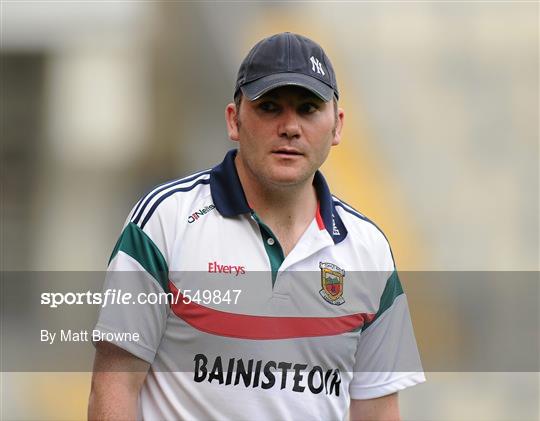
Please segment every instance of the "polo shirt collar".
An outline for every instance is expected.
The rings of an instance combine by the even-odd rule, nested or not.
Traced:
[[[251,209],[248,204],[235,167],[234,159],[238,150],[230,150],[226,155],[224,159],[220,164],[213,168],[210,174],[210,186],[212,198],[215,205],[220,214],[225,217],[233,217],[240,214],[249,213]]]
[[[333,199],[328,186],[321,172],[317,171],[315,174],[313,184],[315,188],[319,202],[319,211],[325,227],[335,244],[343,241],[347,233],[347,231],[335,208]]]
[[[210,186],[212,198],[215,205],[220,214],[225,217],[233,217],[241,214],[250,213],[251,209],[247,202],[240,180],[237,173],[234,160],[238,150],[229,150],[222,162],[212,169],[210,176]],[[339,243],[345,238],[347,231],[335,208],[332,196],[328,186],[321,172],[317,171],[315,174],[313,184],[316,190],[319,203],[319,212],[325,228],[333,240],[335,244]]]

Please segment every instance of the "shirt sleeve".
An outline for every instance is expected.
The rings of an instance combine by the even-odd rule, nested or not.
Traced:
[[[407,300],[395,270],[388,279],[380,300],[379,308],[373,320],[364,326],[360,334],[356,355],[353,377],[349,390],[352,399],[369,399],[384,396],[425,381],[408,307]]]
[[[154,239],[150,236],[162,230],[151,229],[150,223],[144,231],[139,225],[128,220],[110,258],[103,289],[101,309],[92,337],[95,343],[97,337],[112,343],[152,364],[166,326],[169,309],[167,298],[168,291],[168,267],[167,262],[158,244],[163,244],[164,239]]]

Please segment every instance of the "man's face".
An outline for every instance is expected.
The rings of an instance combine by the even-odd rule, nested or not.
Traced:
[[[339,109],[336,115],[332,101],[325,102],[303,87],[288,86],[272,90],[257,100],[250,101],[243,97],[239,111],[233,103],[227,106],[226,113],[229,136],[232,140],[240,142],[237,163],[251,179],[257,180],[264,187],[274,188],[299,185],[307,182],[311,183],[315,172],[327,158],[330,147],[339,144],[344,112]]]

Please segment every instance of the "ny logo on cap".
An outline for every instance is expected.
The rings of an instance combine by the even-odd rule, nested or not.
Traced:
[[[325,73],[323,70],[322,65],[318,59],[311,56],[310,59],[312,66],[312,71],[315,72],[315,70],[318,74],[325,75]]]

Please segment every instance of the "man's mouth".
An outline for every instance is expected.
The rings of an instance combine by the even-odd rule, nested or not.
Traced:
[[[303,155],[301,152],[296,149],[292,148],[280,148],[273,150],[272,153],[275,154],[287,156],[299,156]]]

